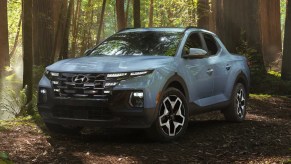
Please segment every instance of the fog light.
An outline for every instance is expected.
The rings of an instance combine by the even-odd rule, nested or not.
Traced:
[[[144,106],[144,96],[143,92],[132,92],[130,96],[129,103],[131,107],[143,108]]]
[[[40,90],[39,99],[40,103],[46,103],[47,101],[48,96],[47,95],[47,90],[43,88],[41,89]]]

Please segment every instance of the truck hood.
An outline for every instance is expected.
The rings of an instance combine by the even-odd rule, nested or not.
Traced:
[[[102,73],[125,72],[130,72],[137,71],[150,70],[164,66],[170,64],[174,61],[174,57],[162,56],[102,56],[98,57],[94,56],[86,56],[84,57],[61,60],[47,67],[47,70],[55,72],[69,72],[92,73]]]

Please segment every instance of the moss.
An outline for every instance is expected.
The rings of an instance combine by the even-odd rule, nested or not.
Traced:
[[[267,94],[250,94],[250,98],[262,100],[263,100],[273,97],[271,95]]]
[[[15,83],[17,83],[21,84],[21,80],[17,77],[15,73],[14,73],[10,75],[5,77],[5,80]]]
[[[36,127],[36,125],[32,117],[30,116],[26,117],[21,117],[15,118],[11,120],[0,120],[0,129],[1,131],[1,127],[6,130],[10,129],[14,127],[21,126],[25,126]]]
[[[282,162],[284,164],[291,164],[291,159],[287,160]]]

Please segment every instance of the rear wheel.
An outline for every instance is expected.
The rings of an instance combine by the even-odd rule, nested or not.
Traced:
[[[156,120],[152,126],[149,131],[149,134],[153,139],[163,141],[169,141],[174,140],[181,136],[185,131],[187,129],[188,121],[188,107],[187,105],[185,96],[178,90],[174,88],[169,88],[163,93],[158,105],[158,115],[156,119]]]
[[[246,89],[245,88],[243,84],[239,83],[237,84],[236,84],[233,90],[232,96],[231,103],[229,107],[223,111],[225,119],[228,121],[237,122],[241,122],[244,120],[245,120],[247,105]]]

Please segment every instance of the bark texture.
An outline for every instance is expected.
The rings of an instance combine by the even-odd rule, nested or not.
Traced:
[[[116,10],[117,22],[117,26],[118,30],[124,29],[126,26],[125,17],[124,4],[124,0],[117,0],[116,3]]]
[[[287,6],[286,22],[285,27],[284,47],[284,48],[282,64],[282,79],[287,80],[291,80],[291,46],[291,1],[289,0]]]
[[[23,40],[23,88],[26,88],[27,104],[28,109],[27,113],[30,115],[34,114],[33,108],[31,107],[32,93],[32,83],[33,75],[32,71],[33,67],[32,66],[33,60],[33,56],[32,27],[32,0],[24,0],[22,1],[23,13],[23,28],[22,32],[23,32],[22,36]]]
[[[4,69],[5,66],[9,66],[10,64],[9,53],[9,49],[8,32],[8,26],[7,9],[7,0],[0,0],[0,71]]]

